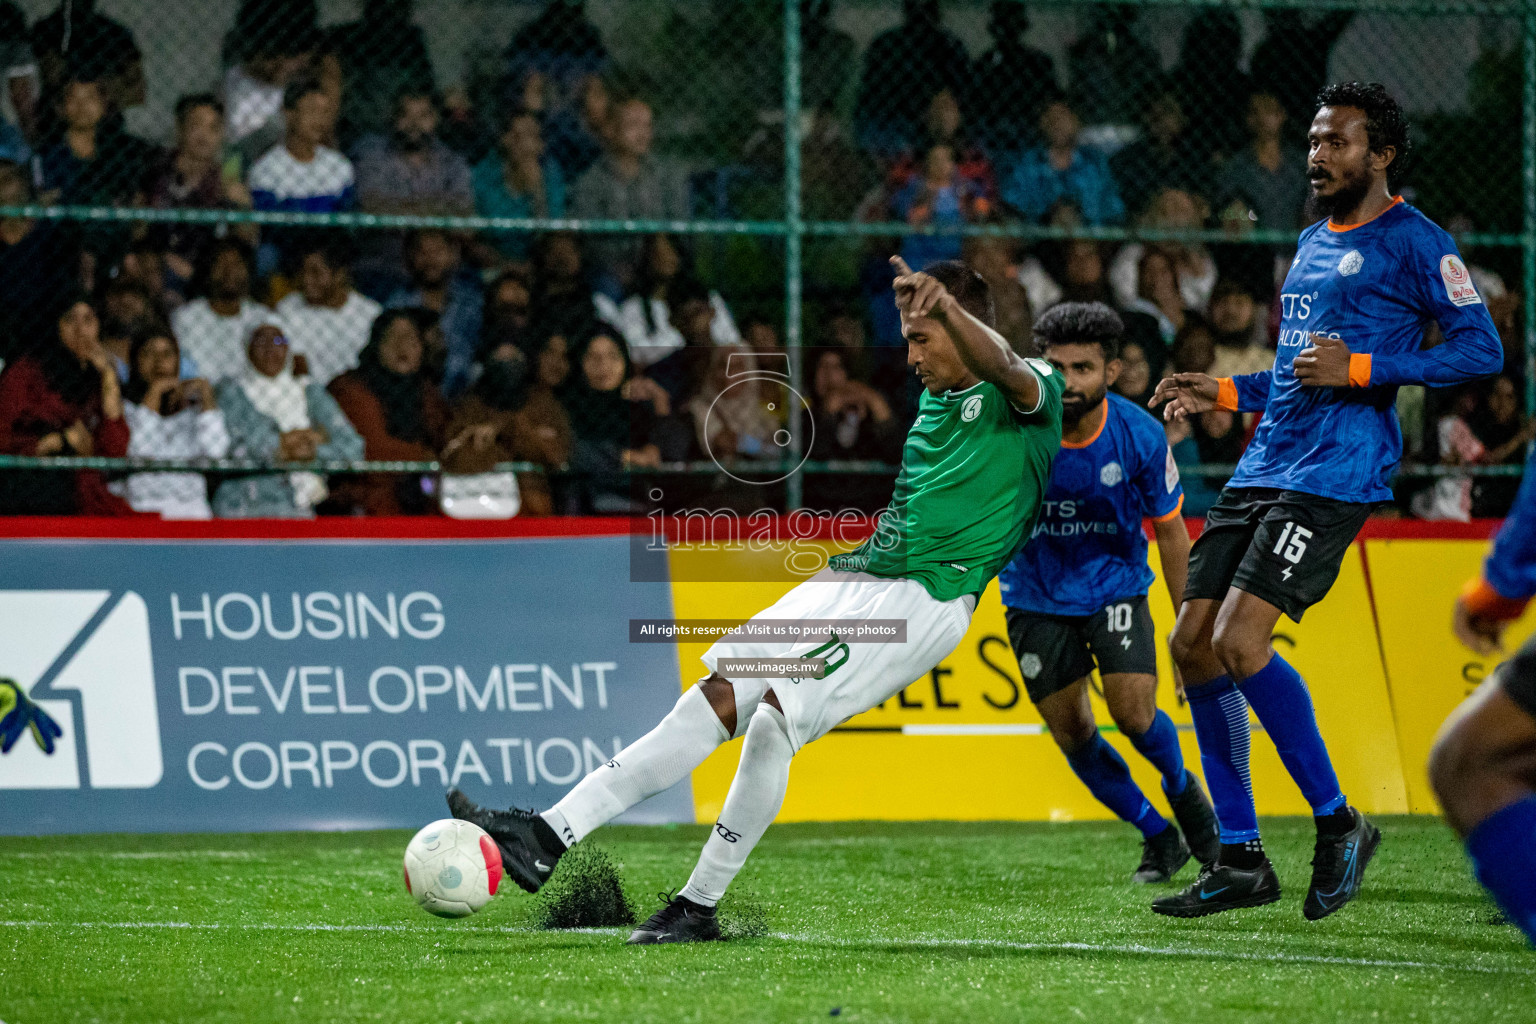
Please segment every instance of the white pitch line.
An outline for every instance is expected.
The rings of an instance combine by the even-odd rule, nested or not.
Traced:
[[[908,723],[901,726],[902,735],[915,736],[1025,735],[1040,735],[1046,732],[1044,724],[1020,724],[1016,723],[994,724],[938,724]]]
[[[1280,952],[1269,954],[1187,947],[1075,942],[1024,942],[996,939],[939,938],[927,937],[897,938],[874,936],[863,938],[832,937],[793,933],[772,933],[768,937],[784,942],[845,947],[887,946],[923,949],[965,948],[1004,949],[1025,952],[1076,952],[1125,954],[1174,958],[1224,960],[1278,964],[1309,964],[1403,970],[1420,970],[1536,977],[1536,969],[1499,965],[1451,964],[1409,960],[1374,959]],[[0,921],[0,928],[111,929],[130,930],[233,930],[287,932],[348,932],[446,934],[441,929],[395,924],[282,924],[278,923],[110,922]],[[541,934],[545,930],[520,926],[466,925],[444,925],[447,931],[499,934]],[[623,928],[580,928],[561,931],[600,936],[622,934]]]

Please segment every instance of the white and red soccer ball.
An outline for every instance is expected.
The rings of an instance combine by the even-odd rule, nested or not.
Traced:
[[[494,842],[486,832],[472,823],[455,819],[443,819],[428,824],[411,839],[404,854],[404,877],[407,891],[422,909],[438,916],[452,918],[468,916],[485,906],[495,894],[503,875],[501,856]]]

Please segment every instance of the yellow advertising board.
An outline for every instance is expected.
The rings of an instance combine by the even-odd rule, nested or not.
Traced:
[[[925,678],[917,680],[884,705],[855,718],[797,755],[781,820],[1079,820],[1111,817],[1071,772],[1028,699],[1009,645],[995,581],[982,598],[964,642]],[[1275,644],[1307,679],[1346,794],[1367,812],[1402,813],[1409,806],[1361,558],[1351,553],[1330,596],[1310,612],[1301,626],[1282,619]],[[746,618],[768,606],[793,585],[786,579],[769,583],[686,582],[726,575],[701,569],[720,553],[683,547],[672,551],[674,614],[677,618]],[[1309,810],[1262,731],[1254,734],[1252,776],[1260,814],[1308,814]],[[709,822],[717,816],[739,757],[739,742],[720,749],[693,774],[697,820]],[[1176,695],[1167,653],[1160,658],[1159,702],[1178,726],[1187,763],[1198,775],[1202,772],[1189,714]],[[1110,742],[1124,755],[1142,789],[1160,803],[1158,775],[1116,731],[1101,699],[1095,694],[1094,711]],[[701,677],[705,643],[678,643],[682,687]],[[1171,633],[1174,613],[1159,578],[1150,594],[1154,621],[1160,637]]]
[[[1433,740],[1444,720],[1483,680],[1502,658],[1483,659],[1460,644],[1451,631],[1452,609],[1459,587],[1478,572],[1488,544],[1481,540],[1374,539],[1366,541],[1382,647],[1394,705],[1411,812],[1438,813],[1440,809],[1427,783],[1427,760]],[[1505,640],[1506,651],[1513,652],[1536,628],[1536,610],[1512,626]]]

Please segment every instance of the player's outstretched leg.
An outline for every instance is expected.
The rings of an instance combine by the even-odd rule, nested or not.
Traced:
[[[1215,812],[1196,777],[1186,768],[1176,729],[1170,717],[1155,705],[1156,679],[1154,675],[1110,673],[1103,676],[1104,694],[1110,712],[1117,726],[1137,751],[1162,774],[1161,784],[1188,849],[1203,866],[1213,863],[1219,852],[1219,831]]]
[[[721,937],[715,907],[782,806],[794,751],[785,719],[771,694],[749,723],[738,768],[717,821],[687,885],[627,939],[629,944],[656,944],[715,940]]]
[[[1188,600],[1181,610],[1173,641],[1173,652],[1182,674],[1199,744],[1203,769],[1219,823],[1220,850],[1216,863],[1207,866],[1193,884],[1181,892],[1153,902],[1153,912],[1176,917],[1197,917],[1228,910],[1269,904],[1281,898],[1280,883],[1262,849],[1249,773],[1250,737],[1247,702],[1215,656],[1210,644],[1218,607],[1214,600]]]
[[[1536,802],[1536,643],[1535,639],[1452,715],[1437,738],[1430,760],[1430,777],[1449,823],[1463,840],[1478,878],[1510,919],[1536,945]]]
[[[481,808],[456,789],[449,792],[448,803],[453,816],[475,823],[487,831],[498,844],[508,875],[527,892],[536,892],[548,878],[566,849],[628,808],[680,781],[730,736],[737,717],[729,683],[714,677],[684,693],[672,711],[652,730],[580,781],[561,801],[541,814],[515,808],[503,811]]]

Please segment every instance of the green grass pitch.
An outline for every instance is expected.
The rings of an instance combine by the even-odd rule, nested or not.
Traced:
[[[408,833],[0,838],[0,1019],[10,1024],[68,1021],[652,1021],[973,1021],[1112,1022],[1536,1021],[1536,957],[1478,891],[1448,830],[1429,818],[1381,820],[1385,838],[1360,900],[1319,924],[1300,916],[1310,856],[1310,821],[1276,818],[1265,829],[1287,896],[1274,906],[1195,921],[1169,921],[1146,910],[1163,887],[1134,887],[1125,881],[1139,851],[1132,830],[1120,824],[785,824],[771,829],[738,882],[767,909],[769,935],[701,946],[630,948],[618,930],[566,934],[536,930],[536,901],[509,885],[482,913],[463,921],[439,921],[414,908],[401,885],[400,858]],[[706,829],[695,827],[606,829],[593,838],[620,863],[626,888],[646,916],[656,907],[654,893],[686,881]]]

